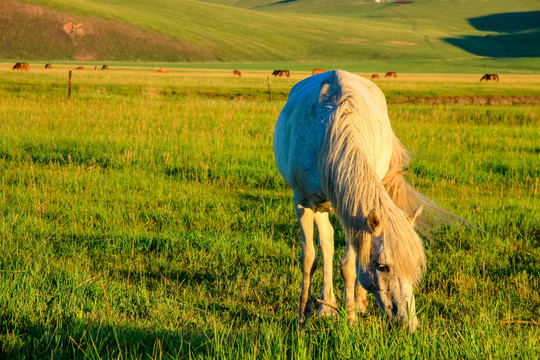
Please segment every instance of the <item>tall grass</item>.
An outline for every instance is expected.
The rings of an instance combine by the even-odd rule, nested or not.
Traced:
[[[271,79],[272,101],[268,101],[266,74],[255,72],[234,80],[229,71],[178,71],[162,76],[148,70],[112,70],[108,73],[89,71],[74,73],[72,100],[65,100],[66,71],[26,73],[4,72],[0,92],[0,348],[8,358],[278,358],[322,359],[333,358],[535,358],[539,353],[540,290],[538,106],[456,106],[403,104],[389,106],[395,132],[415,155],[408,178],[423,192],[448,209],[486,229],[485,234],[462,228],[441,230],[426,246],[428,271],[417,293],[420,328],[414,336],[404,336],[391,329],[372,298],[366,316],[351,327],[342,313],[331,319],[312,319],[304,330],[294,328],[300,283],[298,230],[289,189],[274,166],[272,143],[273,126],[289,89],[297,79]],[[343,234],[334,218],[336,229],[335,285],[338,299],[344,298],[337,264],[343,252]],[[527,82],[510,85],[499,93],[508,94],[535,86]],[[445,83],[439,87],[453,93],[461,86]],[[315,292],[320,290],[322,277],[319,271],[315,277]],[[390,85],[389,93],[401,91],[398,81]]]

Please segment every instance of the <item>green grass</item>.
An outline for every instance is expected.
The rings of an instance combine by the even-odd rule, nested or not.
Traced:
[[[413,337],[393,332],[371,297],[367,315],[353,328],[342,313],[331,319],[311,319],[304,330],[294,329],[301,276],[299,269],[299,232],[292,205],[292,194],[275,167],[272,151],[273,127],[291,86],[306,73],[287,79],[271,79],[272,101],[268,101],[267,72],[246,72],[241,79],[233,79],[230,71],[173,69],[166,75],[155,73],[155,68],[112,68],[109,72],[93,71],[73,72],[72,100],[66,100],[66,68],[25,72],[3,71],[0,89],[0,352],[8,358],[266,358],[270,359],[387,358],[536,358],[539,353],[540,292],[539,121],[538,105],[497,106],[390,104],[389,112],[395,132],[414,155],[409,178],[417,188],[448,209],[486,229],[485,234],[462,228],[444,229],[425,245],[429,268],[416,294],[420,325]],[[520,92],[538,97],[538,77],[507,76],[499,83],[479,84],[476,77],[464,85],[453,76],[416,79],[404,73],[405,78],[378,82],[391,100],[404,96],[460,95],[465,96],[487,95],[510,96]],[[335,282],[337,299],[343,300],[343,288],[337,265],[343,252],[343,233],[333,218],[336,228]],[[315,294],[321,290],[321,272],[315,275]]]
[[[146,61],[231,62],[235,63],[279,61],[292,66],[319,67],[342,63],[357,64],[359,71],[387,71],[391,68],[401,72],[527,72],[538,73],[538,55],[539,25],[534,21],[537,4],[532,0],[511,4],[504,0],[438,1],[417,1],[404,5],[345,0],[295,1],[273,6],[264,6],[268,1],[195,1],[189,0],[125,1],[57,0],[26,0],[21,2],[47,7],[42,15],[11,0],[0,0],[8,5],[5,11],[14,12],[0,23],[0,59],[26,59],[120,61]],[[69,37],[60,30],[65,19],[84,24],[91,30],[81,37]],[[489,15],[523,12],[529,21],[507,16],[490,22]],[[16,41],[22,34],[26,41]],[[496,26],[486,28],[484,22]]]

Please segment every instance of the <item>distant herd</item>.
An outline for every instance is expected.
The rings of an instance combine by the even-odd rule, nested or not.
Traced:
[[[24,70],[28,71],[29,69],[29,64],[24,62],[18,62],[13,66],[12,70]]]
[[[487,80],[492,80],[499,81],[499,77],[498,74],[485,74],[480,80],[480,81],[484,80],[489,81]]]
[[[30,66],[28,63],[22,62],[16,62],[12,68],[12,70],[24,70],[28,71]],[[51,69],[53,68],[52,64],[48,63],[46,64],[45,65],[45,69]],[[102,65],[101,70],[109,70],[109,65]],[[84,70],[84,66],[78,66],[77,65],[76,70]],[[97,70],[99,66],[94,66],[94,69]]]
[[[277,77],[290,77],[290,70],[285,70],[280,69],[272,71],[272,76]],[[30,66],[27,62],[16,62],[12,68],[12,70],[24,70],[28,71]],[[488,81],[492,80],[495,81],[499,81],[499,74],[487,74],[487,73],[481,77],[480,81]],[[386,78],[397,78],[397,72],[389,71],[383,76]],[[312,75],[316,75],[327,71],[326,69],[316,68],[312,70]],[[235,69],[233,72],[233,77],[238,76],[240,79],[242,76],[241,70]],[[162,67],[157,70],[158,73],[167,73],[168,71],[166,67]],[[371,80],[380,79],[379,74],[375,73],[371,75]],[[107,65],[102,65],[100,70],[109,70],[111,66]],[[49,63],[45,64],[45,69],[52,69],[52,64]],[[77,66],[75,70],[84,70],[84,66]],[[98,70],[98,66],[94,66],[94,70]]]

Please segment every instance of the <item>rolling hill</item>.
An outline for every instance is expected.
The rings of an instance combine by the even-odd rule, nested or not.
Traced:
[[[506,0],[426,0],[382,2],[351,0],[289,0],[279,1],[257,0],[132,0],[128,2],[119,0],[102,1],[96,0],[0,0],[0,59],[116,61],[156,61],[243,62],[274,61],[305,62],[353,62],[357,61],[386,62],[456,62],[487,57],[494,59],[525,58],[527,64],[540,55],[540,10],[536,0],[523,0],[511,3]]]

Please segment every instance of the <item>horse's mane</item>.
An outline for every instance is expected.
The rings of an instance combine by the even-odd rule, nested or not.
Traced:
[[[366,101],[354,86],[349,78],[336,76],[341,93],[333,99],[335,110],[330,117],[319,157],[319,168],[323,190],[330,200],[351,244],[355,246],[360,256],[360,265],[366,269],[370,261],[372,246],[372,236],[367,221],[367,215],[373,208],[379,214],[383,228],[385,252],[388,260],[399,274],[417,284],[425,267],[425,257],[422,241],[411,226],[405,213],[392,200],[375,170],[368,160],[368,148],[360,135],[362,131],[366,131],[366,122],[372,120],[364,116],[367,106]]]

